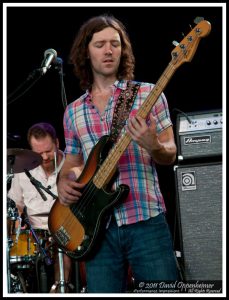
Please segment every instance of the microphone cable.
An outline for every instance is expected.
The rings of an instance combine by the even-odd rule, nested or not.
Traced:
[[[60,77],[61,93],[61,95],[62,103],[65,111],[67,104],[67,99],[65,90],[64,79],[63,68],[62,59],[57,57],[56,62],[56,66],[54,67],[60,71],[58,72]]]
[[[23,82],[11,93],[7,96],[7,104],[11,104],[15,102],[18,98],[22,97],[27,91],[31,89],[34,84],[42,77],[42,75],[39,70],[40,69],[36,69],[32,71],[24,82]],[[39,74],[39,76],[25,89],[18,95],[15,97],[14,96],[15,94],[23,88],[24,88],[25,85],[29,83],[28,82],[36,76],[36,74]],[[8,100],[12,98],[13,96],[14,98],[12,100]]]

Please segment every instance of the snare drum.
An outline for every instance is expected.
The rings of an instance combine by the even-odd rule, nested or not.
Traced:
[[[37,245],[31,231],[29,230],[21,230],[18,236],[16,233],[11,235],[12,245],[10,251],[10,263],[26,262],[30,262],[34,258],[37,253]]]

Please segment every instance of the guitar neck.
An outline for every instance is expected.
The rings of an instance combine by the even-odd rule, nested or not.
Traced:
[[[93,183],[98,187],[96,188],[102,188],[106,184],[118,162],[121,156],[131,141],[131,137],[126,131],[119,139],[118,141],[111,150],[106,158],[100,167],[93,179]],[[136,115],[145,119],[153,106],[165,88],[175,71],[175,69],[172,64],[169,64],[159,79],[150,93],[147,97],[144,103],[138,111]]]
[[[145,119],[155,103],[161,94],[164,90],[167,84],[171,78],[174,73],[175,73],[175,69],[173,65],[171,64],[169,64],[159,79],[150,93],[143,104],[140,108],[137,113],[137,116],[139,116]]]

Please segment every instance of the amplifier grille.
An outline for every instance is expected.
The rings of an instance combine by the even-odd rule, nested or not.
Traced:
[[[180,224],[180,234],[182,249],[182,254],[184,265],[186,280],[222,280],[222,162],[217,163],[203,164],[195,164],[175,167],[176,191],[179,224]]]

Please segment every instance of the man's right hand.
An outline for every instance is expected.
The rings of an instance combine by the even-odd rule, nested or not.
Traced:
[[[68,206],[73,203],[77,202],[81,196],[82,195],[81,190],[85,185],[86,184],[82,183],[76,182],[76,177],[74,172],[70,172],[69,175],[61,177],[58,180],[57,186],[58,196],[60,203],[66,206]]]

